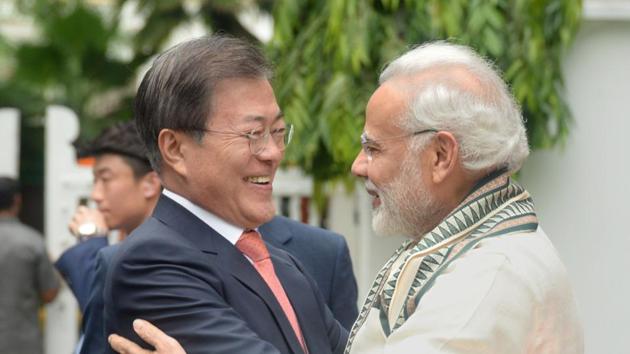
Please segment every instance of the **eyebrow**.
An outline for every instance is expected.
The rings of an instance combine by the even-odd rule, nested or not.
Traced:
[[[361,135],[361,143],[377,145],[380,145],[374,139],[370,138],[366,132],[363,132]]]
[[[267,119],[267,117],[263,116],[255,115],[257,116],[248,116],[245,118],[247,122],[248,121],[255,121],[259,122],[266,121]],[[284,117],[284,113],[281,111],[279,111],[277,115],[272,119],[272,123],[273,123],[283,118]]]
[[[99,167],[101,168],[94,169],[93,172],[93,176],[95,176],[103,174],[109,172],[111,173],[112,172],[111,168],[107,167]]]

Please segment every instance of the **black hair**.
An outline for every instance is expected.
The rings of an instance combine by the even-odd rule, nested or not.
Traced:
[[[4,211],[9,209],[13,206],[15,198],[20,192],[20,186],[18,181],[10,177],[1,176],[0,179],[0,210]]]
[[[154,169],[159,172],[161,158],[157,139],[161,129],[170,129],[184,131],[200,140],[202,136],[198,133],[206,127],[211,110],[213,89],[221,80],[235,78],[260,78],[269,80],[271,76],[271,67],[259,48],[243,40],[225,35],[216,34],[184,42],[159,55],[145,75],[138,89],[135,101],[135,114],[138,130],[147,149],[149,158]]]
[[[106,129],[96,138],[91,142],[80,144],[76,144],[77,154],[79,158],[92,156],[97,157],[104,154],[113,154],[120,155],[133,171],[135,178],[140,178],[152,171],[146,150],[133,121],[130,121],[122,123],[118,123]]]

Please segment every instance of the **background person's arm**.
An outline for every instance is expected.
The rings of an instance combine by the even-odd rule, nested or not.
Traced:
[[[357,285],[353,270],[348,247],[345,239],[339,238],[339,244],[337,248],[337,255],[334,267],[334,276],[332,282],[332,294],[330,302],[330,309],[337,320],[349,331],[358,315],[357,301],[358,293]]]
[[[38,257],[36,265],[36,277],[37,287],[41,301],[44,303],[48,303],[54,300],[58,293],[60,285],[60,279],[53,266],[42,240],[38,248]]]

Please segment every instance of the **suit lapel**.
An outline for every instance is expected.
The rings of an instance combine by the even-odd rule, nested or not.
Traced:
[[[310,285],[299,270],[288,257],[272,253],[272,258],[276,272],[290,301],[298,319],[307,347],[312,349],[314,344],[308,342],[312,335],[318,336],[320,331],[314,325],[317,321],[312,320],[322,315],[319,313],[314,313],[309,309],[313,309],[313,304],[316,300],[311,292],[306,289],[310,289]]]
[[[153,212],[153,217],[157,219],[163,223],[204,252],[217,253],[217,242],[221,240],[226,240],[214,230],[200,219],[176,202],[162,194]]]
[[[273,315],[286,341],[289,345],[294,353],[303,353],[301,346],[284,312],[275,296],[258,272],[253,266],[235,247],[231,247],[231,250],[227,249],[219,253],[219,259],[221,263],[226,265],[226,269],[237,279],[263,300]],[[275,260],[272,260],[274,264],[274,269],[277,268]],[[283,288],[285,284],[280,277]]]

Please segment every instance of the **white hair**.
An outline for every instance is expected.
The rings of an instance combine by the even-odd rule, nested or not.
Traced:
[[[498,72],[490,62],[484,59],[468,47],[441,42],[432,42],[412,49],[389,64],[382,73],[379,80],[382,85],[385,81],[401,79],[405,85],[411,89],[407,117],[402,124],[403,128],[411,132],[427,129],[449,131],[454,135],[460,146],[461,163],[466,170],[475,171],[491,168],[506,168],[511,172],[518,171],[529,153],[527,138],[522,116],[518,105]],[[418,140],[414,143],[412,138],[411,148],[419,149]],[[420,76],[425,80],[414,80]]]

